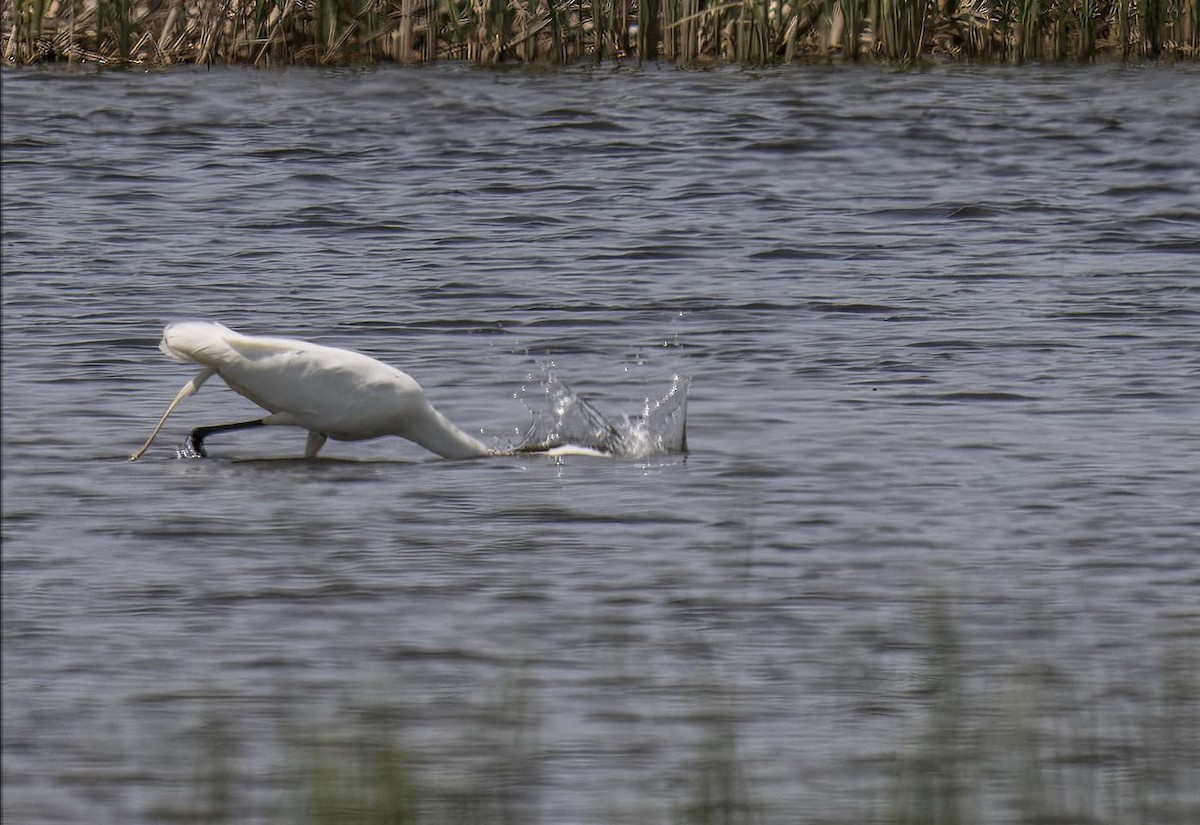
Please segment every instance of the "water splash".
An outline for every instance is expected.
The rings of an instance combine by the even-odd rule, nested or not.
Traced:
[[[686,429],[688,377],[676,375],[666,395],[657,400],[647,397],[641,415],[624,415],[619,421],[608,418],[554,375],[549,366],[543,366],[539,388],[517,395],[531,413],[530,425],[521,440],[510,449],[516,452],[540,452],[568,445],[589,448],[621,457],[640,458],[669,453],[687,453]]]

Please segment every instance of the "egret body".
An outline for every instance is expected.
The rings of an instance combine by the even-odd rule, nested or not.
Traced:
[[[305,457],[314,457],[328,438],[344,441],[364,440],[391,435],[403,437],[445,458],[469,458],[493,454],[483,443],[458,428],[429,403],[420,385],[406,373],[363,354],[295,339],[243,335],[215,322],[176,322],[165,327],[159,349],[171,358],[203,367],[178,393],[145,443],[129,458],[134,461],[145,452],[177,405],[216,374],[232,389],[271,414],[253,421],[194,428],[184,448],[203,457],[203,439],[209,434],[266,425],[290,425],[308,430]]]

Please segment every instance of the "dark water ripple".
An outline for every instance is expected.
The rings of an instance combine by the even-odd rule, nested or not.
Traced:
[[[686,783],[717,685],[737,722],[738,748],[772,821],[862,822],[865,796],[887,790],[873,764],[902,741],[921,705],[922,593],[948,591],[968,657],[967,678],[992,683],[1036,657],[1087,687],[1096,716],[1116,718],[1149,690],[1139,676],[1179,644],[1195,645],[1200,479],[1200,77],[1194,67],[782,71],[491,73],[444,65],[430,70],[121,73],[5,72],[2,82],[4,818],[16,822],[156,822],[186,795],[207,718],[224,713],[243,738],[237,767],[250,778],[239,821],[273,821],[287,729],[338,722],[379,697],[404,707],[413,744],[464,762],[473,757],[459,732],[506,683],[527,682],[539,716],[536,802],[522,803],[530,822],[656,821]],[[609,415],[636,413],[679,372],[692,376],[690,455],[638,462],[434,461],[396,440],[332,447],[327,461],[301,462],[299,433],[232,434],[207,462],[177,462],[170,445],[192,424],[243,418],[247,404],[214,383],[190,400],[143,463],[124,461],[190,372],[154,350],[163,321],[206,316],[248,331],[296,335],[368,351],[413,373],[448,416],[492,439],[513,439],[528,422],[520,399],[546,364]],[[1178,786],[1192,806],[1199,782]]]

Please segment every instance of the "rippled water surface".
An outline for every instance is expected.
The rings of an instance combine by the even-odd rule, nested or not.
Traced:
[[[1038,661],[1074,687],[1062,703],[1086,706],[1099,726],[1143,702],[1150,670],[1179,647],[1196,651],[1200,614],[1200,74],[1195,67],[884,70],[487,72],[446,65],[425,70],[119,73],[6,72],[3,76],[3,803],[6,822],[156,823],[187,804],[214,718],[232,733],[238,821],[278,821],[297,733],[337,731],[381,704],[402,716],[405,742],[444,772],[481,755],[495,715],[516,700],[530,718],[516,811],[521,822],[661,822],[686,798],[714,718],[725,719],[763,821],[855,822],[886,787],[876,762],[904,745],[923,708],[924,605],[942,592],[963,649],[963,678],[989,684]],[[184,404],[140,463],[125,460],[193,371],[155,350],[162,324],[180,317],[213,318],[243,332],[292,335],[368,352],[413,374],[447,416],[488,441],[512,440],[530,424],[525,399],[549,368],[609,417],[637,413],[679,373],[691,377],[689,453],[637,460],[525,457],[443,462],[398,439],[327,445],[320,460],[302,461],[304,433],[278,427],[211,438],[209,461],[178,461],[173,448],[193,425],[255,418],[255,408],[215,380]],[[1194,764],[1181,803],[1200,808]]]

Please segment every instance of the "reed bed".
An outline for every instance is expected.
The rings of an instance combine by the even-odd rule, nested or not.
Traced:
[[[1090,61],[1105,53],[1125,59],[1196,59],[1200,52],[1200,0],[2,0],[3,56],[8,65],[57,61],[88,62],[113,66],[191,64],[311,65],[433,62],[444,58],[487,64],[669,60],[683,66],[721,61],[753,66],[804,61],[877,59],[907,65],[923,61],[956,60],[1011,62],[1058,60]]]

